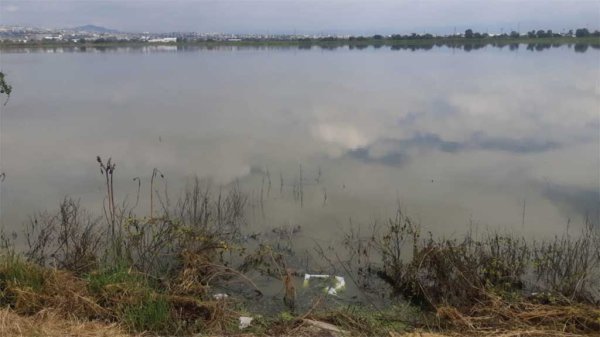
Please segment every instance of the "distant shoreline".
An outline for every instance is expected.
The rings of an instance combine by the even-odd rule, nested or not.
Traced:
[[[6,41],[0,42],[0,49],[38,48],[77,47],[91,48],[98,47],[134,47],[157,46],[204,46],[208,47],[227,46],[255,46],[308,47],[312,46],[331,47],[337,47],[348,46],[352,47],[385,46],[411,47],[446,46],[452,47],[471,46],[479,47],[489,45],[501,46],[521,44],[544,45],[586,45],[594,47],[600,47],[600,37],[555,37],[537,38],[523,37],[515,38],[497,37],[475,38],[453,37],[437,37],[425,39],[397,39],[387,38],[377,39],[371,38],[351,39],[329,38],[287,40],[267,39],[256,40],[248,39],[238,41],[216,40],[165,42],[121,41],[84,42],[58,41],[50,41],[18,42]]]

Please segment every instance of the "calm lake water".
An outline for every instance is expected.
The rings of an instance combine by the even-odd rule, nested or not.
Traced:
[[[301,226],[306,243],[336,241],[349,223],[364,224],[391,216],[398,205],[421,224],[425,231],[446,235],[464,232],[471,226],[546,235],[562,232],[568,224],[581,225],[586,215],[597,223],[600,201],[600,52],[597,48],[578,53],[568,45],[534,52],[523,45],[517,49],[487,47],[467,52],[444,47],[427,50],[392,50],[388,47],[362,49],[232,48],[182,50],[172,47],[75,52],[60,50],[2,51],[0,65],[15,89],[1,116],[1,171],[7,175],[1,187],[0,212],[3,226],[18,230],[33,212],[56,209],[60,200],[67,195],[81,200],[82,204],[101,216],[105,185],[95,159],[97,155],[116,161],[116,198],[135,202],[137,187],[134,176],[142,179],[139,213],[146,216],[149,182],[154,167],[166,175],[156,185],[174,196],[194,175],[210,179],[214,186],[227,186],[237,181],[250,198],[249,220],[253,228],[267,229],[280,226]],[[297,198],[300,184],[304,196]]]

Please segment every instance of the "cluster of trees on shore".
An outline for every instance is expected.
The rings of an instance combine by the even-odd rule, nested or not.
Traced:
[[[550,30],[533,30],[523,34],[516,31],[495,35],[473,31],[472,29],[468,29],[462,34],[458,34],[443,36],[436,36],[430,33],[420,34],[414,33],[405,35],[399,34],[394,34],[389,36],[385,36],[378,34],[371,36],[350,36],[347,41],[356,42],[378,40],[390,40],[394,41],[407,40],[422,40],[445,39],[465,38],[466,39],[484,39],[489,38],[512,39],[526,38],[530,39],[535,38],[549,38],[572,37],[580,38],[593,37],[600,37],[600,32],[598,30],[591,32],[586,28],[579,28],[574,31],[570,30],[564,33],[557,33]],[[335,37],[324,37],[317,40],[322,41],[337,41],[341,39]],[[309,38],[299,39],[305,42],[313,41]]]
[[[595,37],[600,37],[600,31],[596,30],[597,31],[591,32],[585,28],[579,28],[573,34],[573,30],[569,30],[569,32],[563,35],[557,33],[553,33],[551,29],[546,31],[540,30],[537,31],[533,30],[528,32],[527,35],[530,38],[544,38],[553,37],[570,36],[574,36],[579,38],[590,37],[590,36]],[[512,37],[512,32],[511,35]]]

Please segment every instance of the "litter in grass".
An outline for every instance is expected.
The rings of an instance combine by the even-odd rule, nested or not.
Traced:
[[[250,326],[251,322],[253,321],[253,317],[250,317],[242,316],[238,319],[240,320],[239,327],[240,330],[244,329]]]

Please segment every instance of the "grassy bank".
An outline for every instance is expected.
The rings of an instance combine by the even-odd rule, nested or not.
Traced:
[[[91,336],[176,335],[191,335],[197,333],[213,335],[276,336],[324,336],[322,329],[316,329],[308,320],[332,324],[345,335],[362,336],[402,336],[414,331],[428,331],[450,336],[573,336],[596,335],[600,328],[600,308],[592,304],[573,301],[553,301],[546,298],[530,298],[487,293],[487,299],[469,307],[446,304],[427,310],[404,304],[381,310],[375,310],[367,306],[353,306],[322,310],[317,302],[310,310],[300,313],[282,312],[268,317],[254,314],[251,308],[241,306],[234,298],[217,300],[198,295],[181,295],[172,289],[155,284],[145,276],[130,268],[120,268],[109,270],[95,270],[78,277],[71,272],[39,267],[15,257],[3,256],[0,266],[0,302],[5,309],[0,314],[5,318],[0,325],[0,332],[17,336],[58,336],[67,332],[75,336]],[[238,327],[239,316],[255,317],[251,326],[243,330]]]

